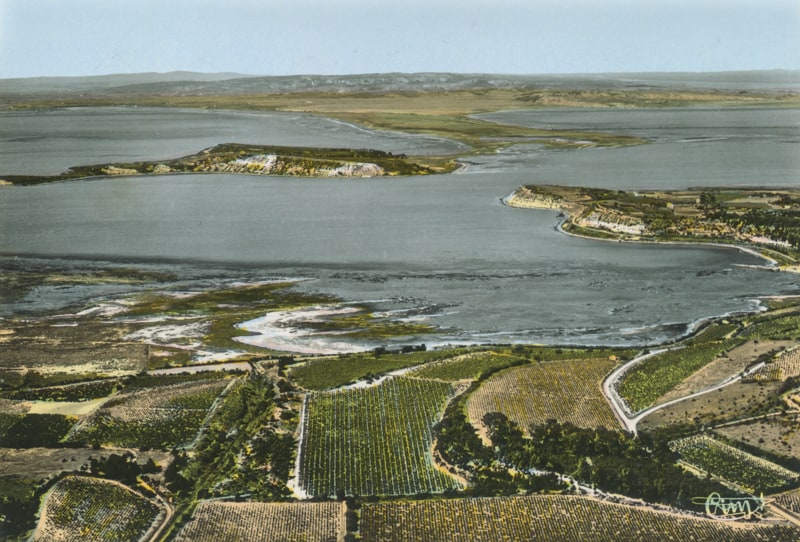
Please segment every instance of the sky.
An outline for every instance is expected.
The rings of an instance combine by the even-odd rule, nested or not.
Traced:
[[[765,69],[800,69],[800,0],[266,0],[0,0],[0,78],[47,76],[72,76],[183,70],[267,75],[413,72],[507,73],[534,74],[665,71],[715,71]]]

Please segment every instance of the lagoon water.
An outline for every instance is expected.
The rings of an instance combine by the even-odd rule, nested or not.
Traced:
[[[439,336],[422,338],[426,343],[517,342],[642,345],[666,340],[687,332],[696,320],[736,311],[753,310],[759,296],[800,293],[797,276],[748,267],[762,262],[752,256],[731,248],[638,245],[571,238],[555,230],[555,212],[505,208],[499,200],[522,183],[539,181],[633,188],[675,188],[699,184],[669,163],[651,159],[665,145],[675,145],[673,152],[698,155],[698,177],[720,180],[729,176],[733,183],[796,186],[800,167],[784,145],[797,147],[797,110],[776,116],[773,110],[759,109],[736,113],[725,130],[731,136],[720,140],[717,128],[702,128],[709,118],[678,111],[659,120],[649,111],[631,119],[628,112],[544,111],[538,121],[535,114],[504,113],[495,120],[523,123],[561,123],[594,129],[606,127],[651,138],[655,143],[629,149],[549,151],[534,145],[521,145],[490,157],[482,157],[460,174],[413,178],[313,179],[224,175],[185,175],[115,178],[0,190],[0,253],[8,254],[1,265],[22,265],[39,257],[62,257],[60,265],[91,265],[78,259],[128,261],[172,270],[185,279],[299,277],[312,279],[297,285],[299,289],[335,294],[349,301],[370,301],[378,309],[422,319],[443,329]],[[318,128],[331,121],[311,117],[305,125],[272,114],[260,117],[263,133],[279,133],[285,123],[294,140],[247,141],[257,143],[360,146],[364,139],[393,152],[455,148],[445,140],[378,133],[339,124],[328,139]],[[98,292],[76,289],[72,294],[38,289],[14,306],[21,308],[40,308],[82,300]],[[136,130],[135,114],[124,112],[133,128],[115,134],[121,152],[156,158],[147,133]],[[752,147],[750,159],[763,165],[760,183],[746,182],[737,164],[717,160],[717,152],[739,154]],[[217,142],[236,140],[228,133],[215,136],[212,122],[206,132],[186,130],[187,152],[167,144],[162,150],[183,154]],[[59,167],[61,155],[36,140],[14,160],[34,162],[39,152],[47,167]],[[68,163],[90,163],[96,149],[81,138]],[[168,114],[163,129],[169,134],[175,117]],[[631,163],[650,164],[649,173],[631,167]],[[241,130],[255,129],[245,114]],[[142,124],[158,123],[147,110]],[[92,123],[75,111],[81,126]],[[672,125],[662,130],[659,123],[670,118]],[[701,145],[721,145],[712,153]],[[89,117],[106,112],[86,109]],[[553,171],[565,172],[563,177],[551,178]],[[767,138],[772,145],[756,145]]]
[[[501,170],[510,164],[528,171],[535,183],[600,186],[624,189],[652,189],[715,186],[753,186],[800,187],[800,110],[781,108],[695,108],[676,109],[549,109],[502,112],[478,115],[481,119],[530,127],[561,130],[584,130],[618,133],[640,137],[649,142],[645,146],[611,149],[593,149],[570,153],[569,160],[557,152],[541,153],[532,152],[530,144],[505,149],[500,157],[474,159],[472,169],[477,172]]]
[[[0,175],[22,174],[37,175],[55,174],[74,166],[121,161],[135,161],[169,159],[191,154],[220,143],[236,143],[296,146],[369,148],[394,152],[425,154],[454,152],[463,147],[455,142],[439,138],[369,130],[333,119],[300,113],[125,107],[94,107],[0,113]]]

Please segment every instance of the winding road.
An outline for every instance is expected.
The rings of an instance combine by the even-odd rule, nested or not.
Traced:
[[[732,375],[720,382],[691,394],[636,412],[631,412],[628,406],[618,393],[616,388],[620,379],[631,368],[647,359],[670,349],[659,349],[637,357],[614,370],[602,383],[603,393],[611,406],[616,417],[622,423],[626,430],[636,435],[638,423],[647,416],[657,411],[681,402],[690,399],[724,388],[756,372],[766,364],[761,362],[740,373]]]

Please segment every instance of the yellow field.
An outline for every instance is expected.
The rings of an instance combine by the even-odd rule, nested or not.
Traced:
[[[364,505],[361,512],[361,535],[363,540],[373,542],[388,542],[445,541],[449,542],[559,541],[637,541],[660,542],[683,540],[702,540],[794,542],[800,538],[800,530],[786,525],[764,525],[726,522],[713,519],[701,518],[606,502],[584,497],[560,495],[536,495],[536,496],[396,502]]]
[[[568,360],[528,365],[505,370],[488,379],[471,395],[467,402],[468,415],[472,423],[481,428],[483,416],[490,412],[499,412],[504,414],[524,431],[531,425],[543,424],[549,418],[562,423],[567,422],[583,428],[605,427],[618,430],[620,426],[602,393],[601,386],[602,379],[616,366],[616,361],[602,358],[597,359]]]
[[[201,503],[197,508],[191,520],[176,538],[177,542],[236,542],[249,540],[331,542],[343,539],[345,532],[345,505],[339,502],[295,503],[242,503],[217,501]]]

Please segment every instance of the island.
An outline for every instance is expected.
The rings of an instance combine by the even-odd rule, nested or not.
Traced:
[[[444,167],[425,164],[405,156],[376,150],[360,149],[341,149],[252,145],[230,143],[217,145],[194,154],[170,160],[117,163],[75,166],[64,172],[53,175],[6,175],[0,185],[29,185],[86,178],[139,175],[161,175],[183,173],[225,173],[303,177],[370,177],[400,175],[421,175],[448,171],[457,167],[452,162]]]

